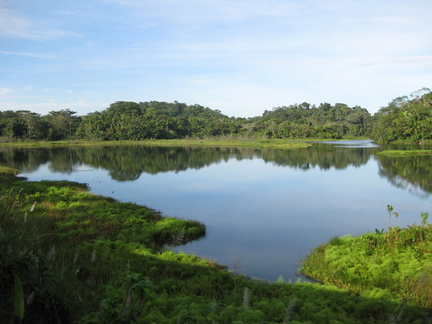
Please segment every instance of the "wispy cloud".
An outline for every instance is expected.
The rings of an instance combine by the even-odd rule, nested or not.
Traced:
[[[129,0],[105,0],[106,2],[116,4],[128,8],[133,8],[135,15],[150,17],[156,17],[169,19],[172,23],[179,22],[193,24],[198,22],[205,23],[242,21],[241,20],[257,18],[273,18],[291,16],[293,17],[305,10],[305,6],[293,1],[282,1],[278,0],[258,1],[232,0],[233,1],[215,0],[153,0],[149,1]]]
[[[83,18],[98,19],[102,17],[102,15],[94,11],[90,11],[74,10],[60,10],[56,11],[56,13],[62,16],[76,17]]]
[[[7,93],[11,92],[11,89],[5,88],[0,88],[0,96],[6,95]]]
[[[424,56],[409,56],[399,57],[393,58],[395,57],[390,57],[386,59],[375,59],[367,60],[363,63],[359,63],[358,66],[378,66],[393,65],[398,64],[396,65],[404,64],[402,65],[419,64],[428,64],[432,65],[432,56],[428,56],[426,55]]]
[[[50,40],[69,37],[81,37],[81,34],[68,31],[52,27],[51,26],[47,27],[42,23],[28,19],[18,14],[16,11],[0,7],[0,36],[11,38],[20,38],[38,41],[45,40]]]
[[[15,99],[17,108],[22,103],[30,108],[44,110],[64,107],[85,112],[105,108],[112,102],[120,100],[143,101],[151,100],[172,101],[201,104],[233,116],[255,116],[272,107],[292,104],[306,101],[313,104],[343,102],[351,106],[360,105],[373,111],[396,97],[432,84],[431,52],[432,4],[431,0],[361,1],[331,0],[126,0],[62,1],[48,0],[40,2],[0,0],[0,57],[5,63],[0,65],[1,87],[14,90],[0,98],[0,109]],[[35,87],[33,91],[22,91],[27,84]]]
[[[0,50],[0,54],[7,55],[20,56],[36,58],[47,59],[53,59],[57,57],[53,55],[52,55],[37,53],[26,52],[22,52],[8,51]]]

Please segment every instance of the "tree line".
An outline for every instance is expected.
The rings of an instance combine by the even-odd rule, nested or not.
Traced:
[[[350,108],[344,104],[331,105],[326,103],[316,107],[306,103],[274,108],[271,112],[266,110],[262,116],[249,118],[241,118],[229,117],[216,110],[197,105],[188,105],[176,102],[172,103],[154,101],[141,103],[120,101],[112,104],[105,110],[93,112],[83,116],[77,116],[75,112],[68,109],[53,111],[44,116],[27,110],[9,111],[0,111],[0,135],[4,141],[29,140],[46,140],[50,141],[72,139],[97,140],[129,140],[195,138],[230,135],[258,136],[272,138],[286,138],[290,137],[305,138],[310,137],[333,138],[340,138],[347,135],[356,136],[367,136],[370,132],[372,124],[372,117],[366,109],[359,107]]]
[[[378,142],[383,143],[401,142],[418,143],[423,143],[432,140],[432,91],[426,87],[414,92],[408,96],[399,97],[390,102],[388,106],[381,108],[376,115],[376,122],[371,136]]]
[[[370,137],[380,142],[390,142],[401,139],[410,139],[416,141],[428,139],[432,136],[432,122],[431,101],[432,95],[429,89],[425,88],[416,92],[411,100],[406,96],[395,99],[386,107],[381,108],[379,112],[373,116],[366,109],[359,106],[350,107],[342,103],[331,104],[322,102],[318,107],[305,102],[288,106],[276,107],[269,111],[265,111],[261,116],[246,118],[229,117],[216,110],[198,105],[189,105],[175,101],[173,103],[154,101],[138,103],[134,102],[120,101],[113,103],[106,109],[79,116],[69,109],[49,112],[46,116],[26,110],[13,110],[0,111],[0,137],[2,141],[11,141],[44,140],[51,141],[76,139],[109,141],[126,140],[197,138],[231,135],[240,135],[246,137],[287,138],[319,138],[338,139],[347,136],[363,136]]]

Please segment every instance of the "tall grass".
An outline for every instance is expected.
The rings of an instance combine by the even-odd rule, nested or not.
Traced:
[[[40,321],[57,319],[67,323],[68,317],[64,302],[54,291],[56,284],[50,264],[54,256],[55,247],[46,253],[41,244],[41,236],[44,231],[44,221],[37,221],[27,214],[33,213],[35,204],[26,212],[21,212],[22,202],[22,191],[15,188],[0,191],[0,297],[2,304],[0,315],[0,322],[4,323],[16,320],[20,322],[28,318],[28,314],[32,314],[32,320]]]

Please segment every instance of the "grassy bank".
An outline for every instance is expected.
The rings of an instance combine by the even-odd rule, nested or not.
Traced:
[[[409,139],[397,140],[393,141],[386,144],[406,145],[432,145],[432,140],[427,140],[411,139],[407,138]],[[378,141],[376,142],[380,143],[382,142]],[[383,142],[382,144],[384,144]]]
[[[78,140],[56,141],[20,142],[6,142],[0,143],[0,147],[52,147],[59,146],[82,145],[101,145],[105,146],[110,145],[118,145],[122,144],[127,145],[140,145],[163,146],[198,146],[217,147],[221,146],[226,147],[248,147],[271,148],[301,148],[311,146],[310,142],[323,141],[328,141],[329,139],[312,138],[284,139],[251,138],[245,137],[225,136],[225,137],[193,138],[180,139],[162,140],[125,141],[86,141]],[[357,139],[366,139],[364,138],[354,138]]]
[[[432,155],[432,150],[386,150],[376,153],[379,155],[391,156],[400,157],[404,157],[422,155]]]
[[[195,146],[218,147],[235,147],[284,148],[290,149],[295,148],[301,148],[310,146],[309,142],[290,140],[244,140],[222,139],[184,139],[162,140],[127,141],[61,141],[39,142],[22,142],[0,143],[0,147],[33,147],[37,148],[48,147],[75,146],[75,145],[98,146],[131,145],[163,146]]]
[[[223,266],[196,256],[170,252],[169,247],[203,237],[206,227],[201,223],[166,217],[146,207],[128,203],[121,203],[113,199],[90,194],[85,184],[69,182],[28,182],[9,173],[2,173],[0,177],[2,185],[0,195],[0,298],[3,302],[0,311],[0,322],[45,323],[49,322],[76,323],[330,323],[425,323],[427,313],[416,305],[400,303],[400,299],[388,295],[378,296],[356,294],[333,286],[308,283],[284,283],[282,278],[276,283],[261,282],[230,272]]]
[[[377,230],[373,233],[367,233],[357,237],[348,236],[331,238],[328,242],[317,247],[304,261],[300,272],[322,283],[331,283],[338,287],[347,289],[352,292],[368,296],[385,296],[399,300],[410,301],[432,310],[432,224],[428,223],[428,213],[421,213],[421,225],[413,225],[406,228],[390,227],[387,232]],[[390,205],[388,209],[390,218],[398,215]]]
[[[3,166],[0,166],[0,174],[11,174],[15,175],[19,174],[19,171],[18,170]]]

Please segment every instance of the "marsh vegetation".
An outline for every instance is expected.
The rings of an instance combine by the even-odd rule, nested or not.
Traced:
[[[204,235],[205,227],[198,222],[169,218],[143,206],[118,202],[113,199],[88,193],[86,185],[72,182],[29,182],[8,174],[1,174],[2,188],[0,195],[1,250],[0,259],[2,305],[0,315],[1,322],[18,321],[24,323],[46,322],[113,323],[123,322],[160,323],[289,323],[359,323],[386,323],[390,322],[423,323],[427,321],[427,312],[418,305],[388,296],[365,296],[332,286],[307,283],[285,283],[282,277],[276,283],[266,283],[235,274],[212,261],[181,253],[175,253],[166,249],[166,245],[181,244]]]
[[[399,300],[410,301],[429,309],[432,309],[432,264],[431,260],[432,244],[432,225],[428,221],[428,213],[424,212],[421,216],[421,222],[404,228],[389,225],[387,231],[377,229],[373,232],[354,237],[350,235],[332,238],[327,242],[317,247],[313,251],[304,261],[300,270],[304,274],[322,283],[330,283],[338,287],[347,289],[352,292],[373,298],[385,296]],[[393,211],[393,207],[388,205],[389,224],[392,217],[399,217],[398,213]]]

